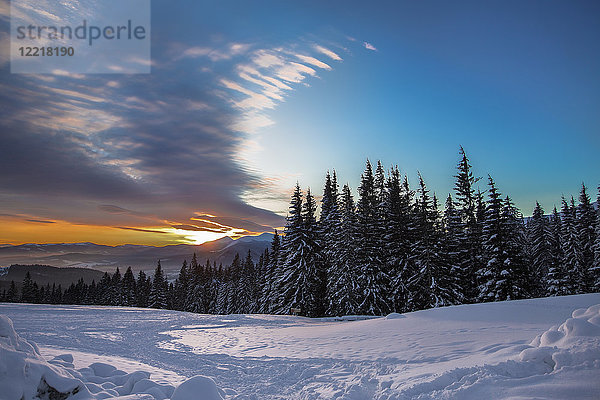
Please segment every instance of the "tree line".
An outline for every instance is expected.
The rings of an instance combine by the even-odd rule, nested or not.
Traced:
[[[150,307],[216,314],[247,313],[289,314],[292,308],[309,317],[361,314],[378,315],[460,304],[586,293],[600,290],[600,212],[595,209],[583,183],[577,204],[574,198],[562,198],[560,211],[555,207],[548,216],[537,202],[532,217],[524,218],[509,196],[503,196],[491,176],[487,176],[487,191],[475,190],[476,182],[469,160],[461,146],[453,194],[448,195],[443,204],[427,187],[422,176],[418,173],[418,186],[413,190],[409,185],[407,176],[400,174],[398,167],[393,167],[386,172],[379,161],[375,167],[368,161],[361,177],[356,202],[349,185],[339,187],[335,171],[326,175],[319,216],[317,220],[317,202],[309,188],[304,194],[298,183],[292,195],[284,235],[275,234],[270,247],[263,252],[255,264],[249,252],[244,259],[236,255],[231,265],[225,267],[209,262],[200,265],[194,254],[190,264],[184,261],[177,279],[168,283],[159,261],[152,278],[141,271],[136,278],[129,267],[122,277],[119,269],[88,285],[82,280],[66,289],[49,285],[40,288],[26,275],[20,295],[13,282],[0,300],[10,301]]]

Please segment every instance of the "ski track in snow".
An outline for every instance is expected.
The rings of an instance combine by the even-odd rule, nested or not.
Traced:
[[[152,379],[177,386],[186,378],[199,375],[212,377],[221,388],[230,388],[241,399],[415,399],[548,398],[591,399],[600,398],[600,320],[592,314],[587,331],[575,323],[573,331],[578,341],[549,343],[548,338],[559,338],[557,326],[568,322],[575,309],[585,309],[600,302],[600,294],[585,295],[450,307],[367,320],[345,321],[284,316],[256,315],[211,316],[161,310],[91,306],[67,306],[0,304],[0,313],[12,319],[16,331],[25,339],[37,343],[47,358],[70,352],[80,366],[99,361],[115,365],[125,371],[146,370],[152,373]],[[592,332],[597,324],[599,334],[586,341],[575,334]],[[568,359],[558,370],[554,360]],[[560,352],[561,346],[568,346],[569,351]]]

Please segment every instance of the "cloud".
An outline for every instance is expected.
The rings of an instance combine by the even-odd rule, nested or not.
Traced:
[[[289,62],[278,69],[275,76],[287,82],[298,83],[303,81],[307,75],[314,76],[316,75],[316,71],[312,68],[305,65],[294,62]]]
[[[10,1],[8,0],[0,0],[0,17],[2,17],[6,19],[7,20],[9,20],[10,16]]]
[[[341,57],[325,47],[300,41],[283,45],[265,46],[235,42],[172,44],[157,36],[153,43],[153,57],[159,66],[151,74],[129,75],[81,75],[58,69],[54,75],[22,75],[9,73],[7,64],[0,67],[0,203],[9,205],[4,211],[40,222],[58,220],[74,224],[101,225],[127,230],[166,234],[172,229],[229,232],[237,228],[249,232],[264,232],[283,225],[284,219],[272,211],[248,204],[249,193],[260,193],[271,197],[264,184],[265,180],[246,161],[244,150],[260,148],[260,143],[254,135],[275,122],[267,113],[283,102],[301,85],[332,71],[333,67],[321,59],[341,61]],[[216,217],[195,214],[199,209]]]
[[[158,230],[147,229],[141,228],[127,227],[123,227],[117,226],[116,229],[127,230],[135,231],[139,232],[150,233],[165,234],[169,234],[169,232],[162,231]]]
[[[53,224],[57,222],[55,221],[41,220],[33,219],[27,219],[26,221],[30,222],[46,224]]]
[[[59,69],[56,69],[52,71],[52,73],[53,75],[64,76],[70,77],[74,79],[84,79],[86,75],[84,74],[78,74],[63,70]]]
[[[0,32],[0,68],[1,68],[5,65],[7,65],[10,60],[10,37],[8,33],[6,32]]]
[[[231,125],[232,129],[239,132],[245,132],[251,134],[255,133],[261,129],[270,126],[274,124],[274,121],[266,115],[259,112],[251,112],[246,114]]]
[[[216,228],[199,226],[187,224],[181,224],[177,225],[172,225],[172,228],[182,230],[188,231],[203,232],[227,233],[231,231],[231,228],[227,227],[214,227]]]
[[[239,43],[232,43],[223,48],[219,48],[199,46],[195,46],[186,48],[177,59],[186,58],[196,58],[205,57],[214,62],[228,60],[235,56],[243,54],[248,51],[251,45]]]
[[[363,42],[364,47],[368,50],[375,51],[377,51],[377,48],[370,43],[368,42]]]
[[[106,204],[102,204],[104,205],[98,205],[98,209],[105,212],[112,214],[127,214],[135,216],[148,216],[148,214],[127,209],[114,205]]]
[[[341,61],[342,59],[339,55],[332,51],[322,46],[318,45],[314,45],[314,49],[318,52],[323,54],[327,56],[336,61]]]
[[[203,215],[203,216],[190,218],[194,221],[200,221],[216,223],[224,227],[234,227],[242,229],[248,232],[260,233],[265,232],[272,232],[273,228],[267,225],[262,225],[254,222],[249,219],[233,217],[221,216],[210,216]]]
[[[221,80],[221,84],[228,89],[233,90],[247,96],[243,100],[236,100],[234,99],[230,101],[237,107],[244,109],[257,109],[274,108],[275,104],[271,96],[262,93],[258,93],[248,89],[237,83],[226,79]]]
[[[239,132],[247,127],[247,132],[254,132],[259,128],[272,124],[271,118],[258,114],[257,110],[274,109],[279,102],[285,101],[285,94],[294,90],[293,84],[302,83],[308,77],[317,77],[317,72],[315,68],[331,71],[332,67],[313,56],[294,52],[291,48],[279,47],[271,49],[258,49],[249,54],[250,60],[236,65],[239,80],[221,79],[220,83],[227,89],[245,95],[241,98],[234,97],[230,101],[235,107],[246,110],[231,127]],[[230,92],[224,94],[225,98],[230,98]]]
[[[302,61],[308,64],[310,64],[319,68],[330,70],[332,69],[329,65],[313,57],[299,54],[295,56],[297,57]]]
[[[84,93],[72,90],[67,90],[56,88],[49,87],[47,89],[57,94],[60,94],[65,96],[74,98],[88,101],[101,103],[105,101],[105,99],[96,96],[92,96]]]

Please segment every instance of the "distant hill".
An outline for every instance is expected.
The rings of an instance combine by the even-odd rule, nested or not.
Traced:
[[[274,234],[264,233],[258,236],[247,236],[236,240],[226,237],[199,245],[176,245],[162,246],[130,245],[110,246],[91,243],[33,244],[0,247],[0,266],[7,266],[15,264],[32,264],[51,265],[62,268],[67,267],[92,268],[97,270],[113,272],[117,266],[121,268],[122,274],[129,265],[136,272],[140,270],[153,271],[159,258],[163,267],[171,276],[178,272],[184,259],[190,260],[195,252],[198,260],[203,263],[208,259],[224,265],[230,264],[237,252],[244,257],[249,250],[255,262],[261,254],[270,244]]]
[[[63,289],[67,287],[72,283],[76,283],[79,279],[83,278],[85,282],[89,284],[94,280],[97,282],[100,280],[104,273],[101,271],[85,268],[59,268],[46,265],[20,265],[16,264],[4,269],[0,275],[0,291],[9,288],[10,282],[14,280],[17,286],[20,287],[27,272],[29,272],[33,281],[37,282],[39,286],[56,283],[62,285]]]

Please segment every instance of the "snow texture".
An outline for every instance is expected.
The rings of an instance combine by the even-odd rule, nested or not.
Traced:
[[[376,318],[311,319],[300,317],[261,315],[201,315],[161,310],[80,306],[52,306],[13,304],[0,305],[0,322],[0,399],[77,399],[162,400],[338,399],[352,400],[365,399],[600,399],[600,294],[583,295],[456,306]]]

